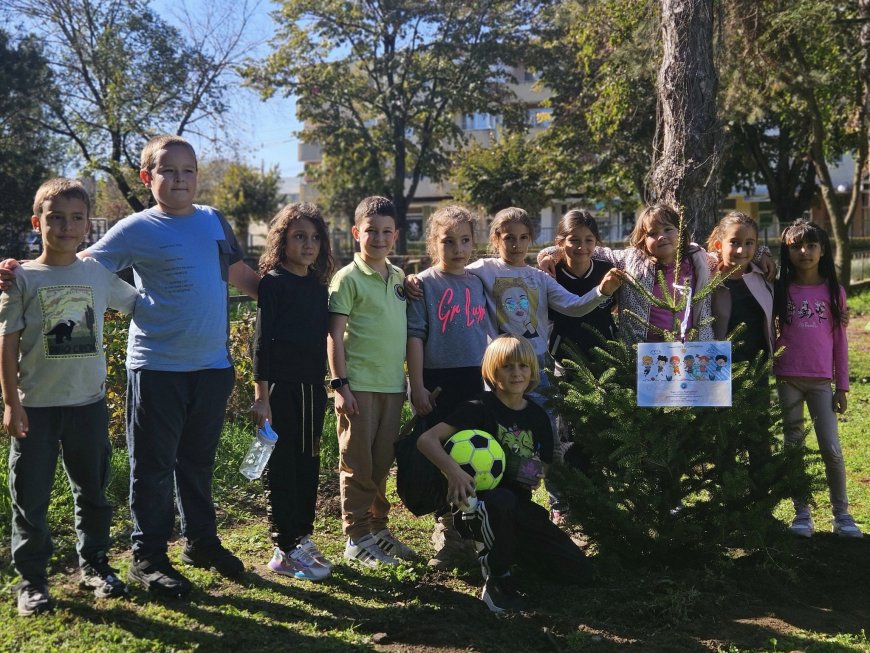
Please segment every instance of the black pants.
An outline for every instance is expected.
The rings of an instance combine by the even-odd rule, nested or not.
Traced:
[[[548,511],[518,492],[501,487],[490,490],[477,492],[479,502],[475,512],[454,514],[454,523],[458,532],[464,537],[483,544],[479,557],[484,577],[504,575],[515,564],[532,569],[549,580],[565,584],[586,584],[591,580],[592,565],[583,552],[564,531],[550,521]]]
[[[272,425],[279,438],[264,474],[264,481],[271,540],[275,546],[286,552],[293,549],[301,538],[313,532],[320,468],[320,440],[323,427],[327,398],[325,387],[321,384],[287,383],[274,383],[270,390],[270,405],[272,413]]]
[[[234,385],[234,369],[229,367],[185,372],[158,371],[143,369],[128,369],[127,394],[127,440],[130,463],[130,504],[133,523],[132,536],[134,557],[138,560],[165,554],[174,526],[173,497],[176,495],[182,533],[191,545],[209,546],[218,543],[215,508],[212,496],[212,484],[215,456],[223,424],[226,403]]]

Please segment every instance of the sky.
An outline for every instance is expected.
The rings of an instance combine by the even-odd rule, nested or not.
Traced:
[[[298,150],[298,140],[294,133],[302,128],[296,118],[294,99],[276,96],[264,102],[253,90],[236,88],[231,90],[229,98],[230,110],[228,121],[240,145],[237,155],[248,164],[268,169],[277,164],[283,177],[298,176],[302,171],[302,164],[297,160]],[[253,14],[249,30],[250,40],[256,39],[260,44],[248,48],[246,53],[255,57],[265,55],[269,50],[265,43],[274,31],[274,23],[269,14],[277,6],[267,0],[249,0],[252,4]],[[228,1],[235,4],[235,0],[183,0],[194,14],[214,12],[214,6]],[[177,0],[152,0],[151,5],[170,23],[178,5]],[[202,159],[225,155],[217,151],[208,143],[191,137]]]

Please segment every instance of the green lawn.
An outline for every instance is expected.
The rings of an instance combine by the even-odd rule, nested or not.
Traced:
[[[473,567],[452,573],[432,572],[427,566],[432,518],[416,519],[400,507],[394,511],[394,531],[422,554],[418,562],[375,572],[340,563],[331,578],[317,585],[271,575],[265,567],[270,554],[259,484],[246,482],[234,469],[251,433],[248,427],[227,428],[216,476],[216,497],[224,542],[244,559],[250,570],[240,584],[197,569],[187,572],[197,586],[188,601],[152,601],[136,589],[128,600],[93,601],[91,595],[77,589],[70,495],[59,480],[51,510],[57,550],[51,569],[55,612],[30,619],[18,619],[10,593],[15,581],[9,562],[9,496],[0,491],[0,582],[9,600],[0,602],[0,651],[389,651],[675,651],[745,651],[870,652],[866,631],[870,625],[870,538],[848,542],[831,535],[826,493],[816,494],[815,520],[820,532],[812,540],[786,541],[774,548],[747,556],[736,551],[730,561],[692,569],[606,569],[592,589],[560,588],[518,574],[536,611],[501,619],[489,614],[478,600],[479,575]],[[852,508],[860,525],[870,530],[870,289],[851,299],[850,358],[852,381],[848,411],[840,423]],[[337,483],[333,473],[324,474],[315,539],[333,560],[340,561],[343,544],[338,516]],[[125,451],[115,451],[116,474],[110,491],[116,506],[114,560],[125,573],[129,563]],[[790,519],[790,507],[782,505],[777,516]],[[181,543],[175,542],[170,553],[177,558]],[[0,453],[4,458],[9,445],[4,439]]]

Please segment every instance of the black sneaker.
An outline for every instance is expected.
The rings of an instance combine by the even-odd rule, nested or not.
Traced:
[[[100,554],[94,559],[82,565],[80,571],[81,575],[80,586],[84,588],[92,589],[96,598],[106,598],[123,596],[128,593],[126,585],[117,575],[117,570],[109,565],[108,560],[104,554]]]
[[[199,546],[187,544],[180,557],[182,562],[191,566],[214,570],[222,575],[232,578],[241,576],[244,572],[244,566],[241,560],[228,550],[220,542],[207,546]]]
[[[508,575],[500,577],[489,576],[486,581],[481,595],[481,599],[493,613],[510,612],[518,612],[524,610],[525,606],[522,594],[516,590],[511,576]]]
[[[190,592],[192,585],[188,580],[174,568],[165,553],[155,557],[138,560],[134,560],[128,572],[128,582],[135,582],[142,585],[151,592],[165,597],[181,597]]]
[[[17,595],[17,608],[19,616],[30,616],[49,611],[53,608],[49,595],[47,585],[43,585],[25,584],[26,585],[19,585]]]

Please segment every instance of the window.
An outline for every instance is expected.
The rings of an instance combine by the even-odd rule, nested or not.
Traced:
[[[484,130],[495,130],[501,123],[501,117],[486,113],[476,113],[472,114],[467,114],[463,117],[462,128],[467,131]]]
[[[531,128],[542,128],[549,127],[552,122],[552,112],[549,108],[539,107],[528,109],[528,123]]]

